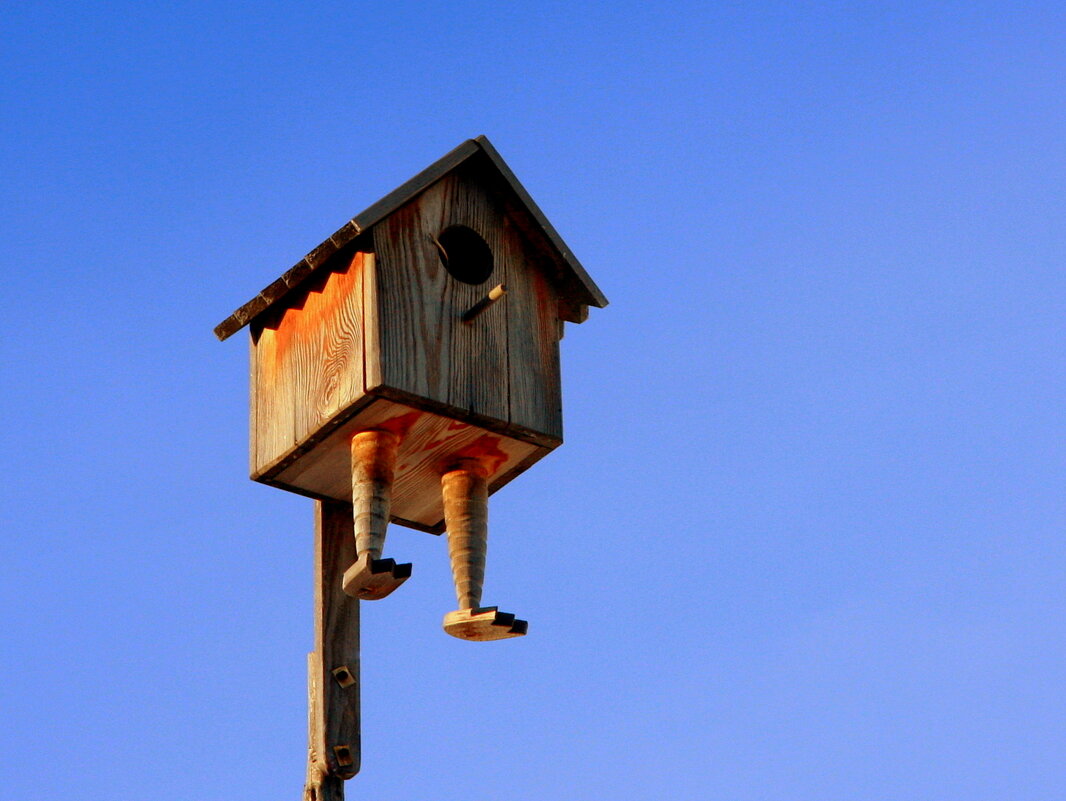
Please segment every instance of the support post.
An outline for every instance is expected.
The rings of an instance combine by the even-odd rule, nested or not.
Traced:
[[[324,771],[316,757],[314,747],[317,724],[316,711],[318,691],[315,685],[316,666],[318,661],[316,653],[312,652],[308,654],[308,762],[303,797],[303,801],[344,801],[344,780],[337,776],[332,776]]]
[[[315,651],[309,655],[309,759],[305,801],[343,801],[343,781],[355,775],[360,767],[360,734],[359,601],[343,593],[342,576],[355,557],[355,543],[352,505],[334,501],[315,501],[314,625],[315,629]]]

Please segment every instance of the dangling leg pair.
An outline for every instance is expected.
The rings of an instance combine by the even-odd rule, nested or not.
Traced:
[[[442,474],[442,491],[449,550],[459,609],[445,616],[444,628],[447,633],[462,639],[481,641],[520,636],[526,633],[527,623],[492,607],[480,607],[487,545],[487,483],[485,473],[477,460],[463,459],[451,466]],[[384,598],[411,575],[411,564],[396,564],[394,560],[381,558],[390,512],[391,492],[399,437],[391,432],[374,430],[357,433],[352,441],[353,505],[357,560],[344,574],[343,589],[348,595],[368,600]]]

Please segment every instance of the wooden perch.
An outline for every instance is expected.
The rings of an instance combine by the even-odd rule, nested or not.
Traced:
[[[505,284],[499,284],[492,289],[489,293],[461,316],[462,322],[467,323],[471,322],[475,319],[490,306],[500,299],[506,294],[507,290]]]

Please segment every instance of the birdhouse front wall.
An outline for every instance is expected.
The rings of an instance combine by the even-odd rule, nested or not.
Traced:
[[[557,445],[562,437],[559,348],[558,291],[551,285],[545,257],[531,247],[506,207],[470,169],[458,169],[374,227],[376,316],[367,319],[372,336],[367,347],[377,355],[367,361],[367,384],[395,397],[411,397],[438,404],[443,411],[551,446]],[[492,254],[492,273],[478,284],[459,280],[447,270],[435,240],[453,225],[470,229],[484,240]],[[507,295],[469,323],[461,317],[499,283],[507,287]]]

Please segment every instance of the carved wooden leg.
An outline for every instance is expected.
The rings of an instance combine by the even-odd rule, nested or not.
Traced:
[[[496,607],[481,607],[487,545],[487,484],[484,472],[475,460],[463,460],[442,474],[442,490],[450,559],[459,607],[457,611],[447,614],[444,619],[444,630],[453,636],[471,641],[485,641],[525,635],[528,624],[511,614],[499,612]]]
[[[411,563],[398,564],[392,559],[381,559],[390,516],[391,494],[399,436],[388,431],[373,430],[356,433],[351,444],[352,466],[353,508],[357,559],[345,573],[343,579],[343,591],[351,596],[366,600],[380,599],[391,593],[411,575]]]

